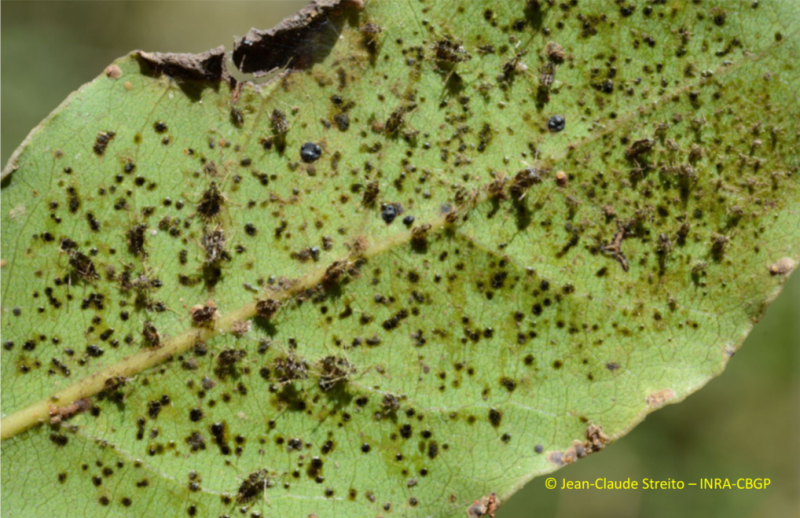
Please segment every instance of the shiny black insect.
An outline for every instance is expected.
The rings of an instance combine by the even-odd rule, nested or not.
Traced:
[[[398,215],[399,214],[398,207],[394,204],[386,204],[382,206],[381,216],[385,223],[391,224]]]
[[[565,118],[561,115],[553,115],[548,121],[548,129],[552,132],[558,132],[562,131],[565,127],[566,123]]]
[[[312,142],[307,142],[301,146],[300,155],[302,160],[307,163],[311,163],[314,162],[320,158],[322,151],[321,147],[317,144]]]

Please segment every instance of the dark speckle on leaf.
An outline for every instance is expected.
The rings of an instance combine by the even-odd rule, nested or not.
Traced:
[[[11,441],[44,445],[53,462],[28,463],[22,475],[4,480],[8,507],[23,516],[59,516],[65,501],[90,510],[104,497],[110,514],[145,508],[180,516],[479,516],[486,518],[532,471],[570,463],[597,448],[587,428],[596,418],[618,437],[647,411],[718,373],[741,342],[741,328],[758,318],[797,262],[798,132],[800,74],[788,25],[800,15],[800,0],[734,8],[719,0],[594,2],[587,0],[421,1],[317,0],[277,30],[252,32],[237,42],[234,62],[271,82],[225,79],[228,60],[222,48],[203,55],[134,54],[118,59],[119,81],[103,76],[73,94],[11,160],[3,181],[3,386],[29,388],[30,394],[5,394],[3,411],[16,412],[39,400],[49,413],[22,411],[34,429]],[[75,419],[63,394],[100,386]],[[70,498],[47,498],[55,484]],[[35,480],[46,490],[24,486]]]

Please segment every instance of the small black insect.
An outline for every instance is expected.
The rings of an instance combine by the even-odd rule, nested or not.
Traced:
[[[317,144],[312,142],[307,142],[301,146],[301,150],[300,152],[301,158],[304,162],[309,163],[314,162],[320,158],[322,151],[321,147]]]
[[[414,216],[410,215],[407,216],[402,219],[404,225],[409,226],[413,224],[415,220]]]
[[[548,124],[548,129],[552,132],[558,132],[562,131],[565,127],[566,123],[565,118],[561,115],[554,115],[549,119]]]
[[[391,224],[395,219],[399,213],[397,205],[393,204],[386,204],[382,206],[381,216],[386,224]]]

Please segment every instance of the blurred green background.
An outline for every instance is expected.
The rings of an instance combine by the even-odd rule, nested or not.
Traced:
[[[767,490],[703,490],[695,488],[680,490],[546,490],[543,476],[532,481],[497,512],[497,518],[686,517],[800,517],[800,274],[795,274],[782,294],[731,361],[725,373],[683,403],[658,410],[621,441],[554,474],[559,486],[562,480],[630,479],[671,479],[698,483],[700,478],[768,477],[773,481]],[[244,34],[251,27],[268,28],[306,3],[302,1],[201,1],[27,2],[1,1],[2,72],[2,160],[3,164],[31,129],[76,88],[100,74],[112,60],[134,49],[176,52],[200,52],[224,43],[230,50],[234,36]]]

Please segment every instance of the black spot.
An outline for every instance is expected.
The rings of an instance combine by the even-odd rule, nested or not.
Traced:
[[[102,156],[104,154],[109,143],[115,136],[115,132],[109,131],[105,132],[99,132],[96,139],[93,149],[98,156]]]
[[[312,142],[307,142],[301,146],[300,155],[302,160],[306,163],[312,163],[319,159],[321,155],[322,151],[321,147],[317,144]]]
[[[322,477],[322,470],[325,463],[318,457],[313,457],[306,471],[308,476],[311,478],[318,479]]]
[[[373,204],[380,191],[379,184],[378,180],[368,183],[364,191],[362,202],[364,205],[369,206]]]
[[[214,217],[219,213],[224,200],[215,182],[212,182],[207,190],[205,191],[201,200],[197,207],[197,212],[206,219]]]
[[[55,444],[60,447],[65,446],[68,442],[69,440],[67,436],[53,433],[49,437],[51,441]]]
[[[143,255],[144,253],[145,242],[147,225],[142,223],[133,227],[132,229],[127,232],[128,248],[131,253],[135,255]]]
[[[203,413],[201,409],[197,408],[194,408],[190,410],[189,416],[191,421],[196,422],[202,419],[203,415]]]
[[[350,122],[349,117],[346,113],[339,113],[334,116],[334,121],[340,131],[346,131],[349,127]]]
[[[512,392],[516,389],[517,383],[512,379],[508,377],[503,377],[501,380],[501,384],[504,388],[510,392]]]
[[[561,115],[553,115],[548,121],[548,130],[552,132],[560,132],[565,128],[566,122],[565,118]]]
[[[148,414],[151,419],[156,419],[160,413],[162,405],[160,401],[156,400],[148,401]]]
[[[158,121],[154,123],[154,130],[158,133],[162,133],[166,132],[168,128],[165,122],[161,121]]]
[[[90,345],[85,349],[87,350],[87,354],[92,357],[98,357],[103,355],[104,353],[103,349],[99,347],[96,345]]]
[[[490,423],[496,428],[500,426],[502,418],[502,412],[494,408],[491,408],[488,415]]]
[[[435,441],[430,441],[429,445],[428,446],[428,454],[429,458],[434,459],[438,456],[439,449],[438,448],[438,443]]]
[[[198,431],[195,431],[185,439],[186,444],[190,447],[191,451],[194,452],[206,449],[206,444],[204,436]]]

